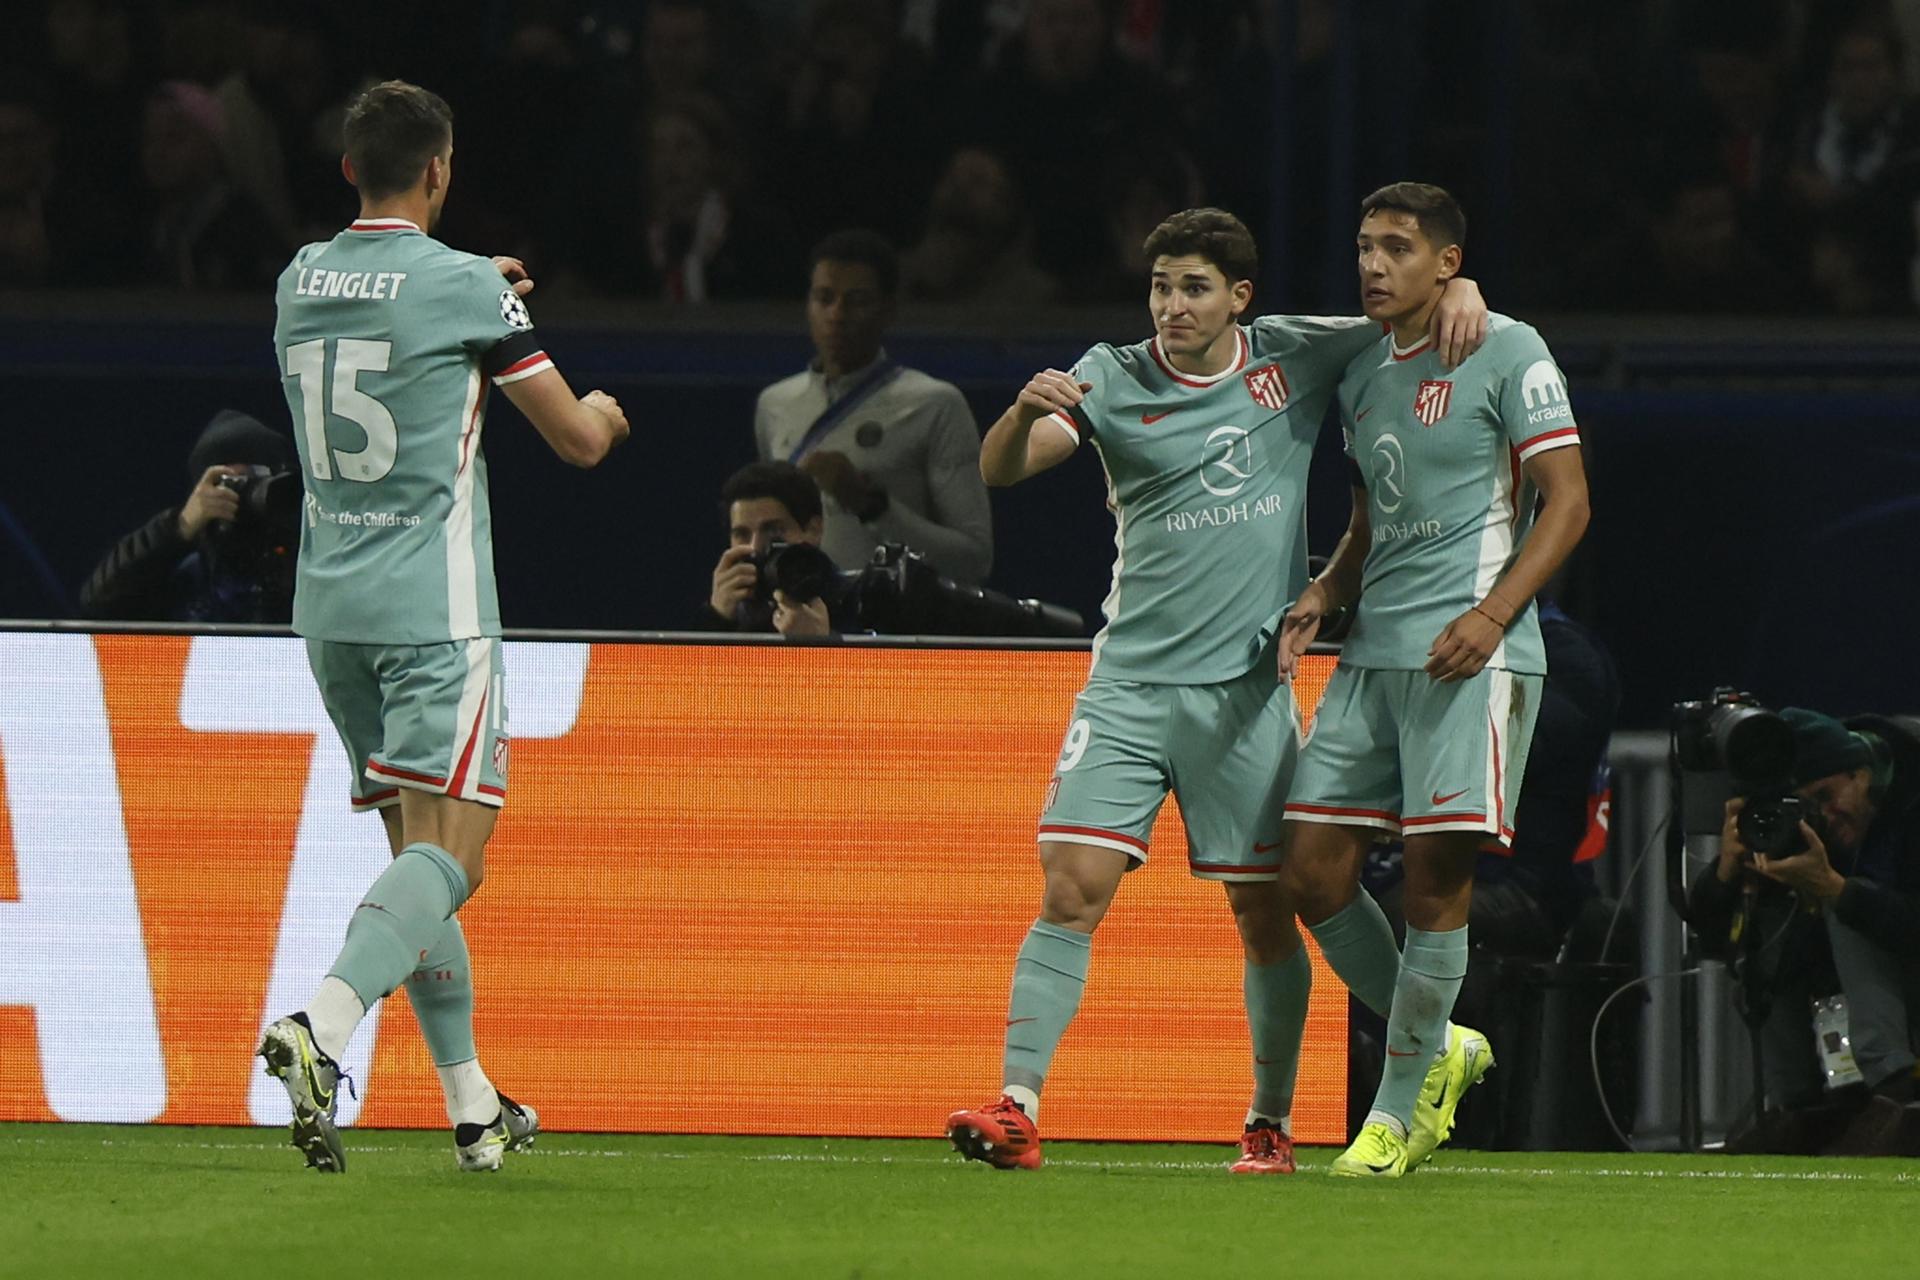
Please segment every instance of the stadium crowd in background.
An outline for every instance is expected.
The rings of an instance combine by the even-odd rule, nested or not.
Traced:
[[[1172,210],[1213,203],[1287,235],[1274,257],[1315,262],[1329,246],[1326,128],[1355,45],[1405,60],[1420,87],[1483,79],[1488,93],[1433,93],[1390,166],[1397,171],[1482,175],[1502,147],[1511,157],[1510,307],[1863,313],[1912,311],[1920,299],[1914,210],[1920,193],[1919,0],[1650,0],[1459,7],[1418,0],[1368,6],[1252,0],[560,0],[395,7],[359,0],[261,5],[225,0],[27,0],[0,76],[0,267],[11,284],[258,291],[299,244],[331,234],[353,214],[337,168],[340,116],[350,93],[383,76],[431,73],[465,123],[461,198],[444,231],[450,243],[515,254],[537,267],[548,291],[677,304],[793,296],[814,240],[841,225],[873,226],[904,247],[908,297],[970,304],[1134,301],[1142,236]],[[1398,135],[1362,107],[1348,123],[1355,142]],[[1491,203],[1471,182],[1456,182],[1469,204]],[[1234,130],[1193,127],[1226,117]]]

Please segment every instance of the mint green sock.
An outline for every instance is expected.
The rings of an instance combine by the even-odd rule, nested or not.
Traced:
[[[1469,930],[1465,926],[1445,932],[1429,932],[1409,927],[1387,1027],[1385,1067],[1368,1123],[1392,1117],[1405,1133],[1427,1072],[1435,1056],[1446,1047],[1447,1025],[1467,968]]]
[[[420,963],[422,955],[437,943],[446,923],[471,892],[464,871],[450,854],[435,845],[417,841],[401,851],[373,884],[350,920],[344,945],[330,973],[351,987],[367,1009],[399,986]]]
[[[1003,1063],[1003,1083],[1039,1092],[1055,1050],[1075,1012],[1083,993],[1090,960],[1091,936],[1040,920],[1034,923],[1017,957],[1009,1008]]]
[[[439,937],[403,986],[436,1067],[452,1065],[477,1058],[472,1026],[473,996],[470,959],[461,924],[457,917],[447,920]]]
[[[1244,967],[1243,990],[1253,1045],[1255,1085],[1251,1113],[1277,1121],[1290,1115],[1311,988],[1311,964],[1303,947],[1286,960],[1261,967],[1250,963]]]
[[[1384,1018],[1392,1005],[1402,958],[1389,923],[1375,899],[1362,888],[1349,905],[1317,925],[1308,926],[1326,961],[1357,999]]]

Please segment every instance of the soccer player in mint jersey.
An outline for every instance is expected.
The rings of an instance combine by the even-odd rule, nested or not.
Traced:
[[[1046,883],[1042,910],[1016,960],[1005,1042],[1003,1096],[994,1104],[951,1114],[946,1131],[963,1154],[1003,1167],[1038,1167],[1037,1099],[1055,1048],[1079,1004],[1095,931],[1126,871],[1145,863],[1153,820],[1170,790],[1180,799],[1194,876],[1222,882],[1244,946],[1246,998],[1255,1058],[1255,1088],[1236,1172],[1291,1173],[1290,1110],[1311,974],[1278,875],[1282,807],[1299,740],[1294,704],[1277,675],[1276,648],[1282,614],[1307,581],[1303,507],[1311,451],[1343,368],[1378,338],[1379,324],[1358,318],[1267,317],[1242,325],[1257,268],[1255,241],[1236,217],[1201,208],[1168,218],[1145,242],[1154,338],[1127,346],[1096,345],[1072,370],[1037,373],[983,441],[980,469],[990,485],[1012,484],[1060,463],[1084,443],[1093,444],[1106,470],[1117,529],[1114,577],[1087,684],[1076,703],[1037,833]],[[1464,281],[1434,317],[1444,341],[1472,342],[1486,309]]]
[[[338,959],[306,1009],[268,1025],[259,1052],[292,1098],[294,1142],[314,1169],[343,1172],[345,1155],[333,1123],[338,1057],[369,1006],[397,989],[406,989],[444,1086],[460,1169],[498,1169],[503,1151],[532,1141],[538,1117],[497,1093],[481,1069],[473,1040],[471,968],[456,912],[482,879],[485,845],[506,794],[507,734],[485,460],[479,446],[489,381],[498,386],[566,462],[591,468],[629,433],[620,405],[598,390],[576,399],[535,336],[522,295],[533,287],[518,262],[459,253],[431,238],[452,180],[452,112],[434,93],[394,81],[369,88],[347,112],[343,172],[360,193],[361,217],[331,240],[302,247],[279,280],[275,340],[307,489],[293,622],[354,770],[353,809],[381,813],[395,856],[353,915]]]
[[[1493,1064],[1485,1038],[1447,1023],[1467,964],[1467,922],[1475,858],[1485,845],[1507,845],[1547,665],[1533,599],[1578,543],[1589,517],[1585,475],[1564,379],[1535,329],[1495,315],[1485,345],[1456,368],[1445,369],[1427,336],[1432,313],[1461,264],[1466,219],[1454,199],[1438,187],[1399,182],[1366,198],[1356,245],[1364,309],[1391,328],[1353,360],[1338,396],[1355,486],[1350,526],[1325,572],[1302,593],[1282,625],[1282,664],[1290,670],[1333,608],[1356,607],[1355,619],[1298,765],[1287,806],[1286,881],[1299,911],[1332,967],[1358,992],[1393,975],[1385,1069],[1367,1122],[1331,1171],[1340,1175],[1397,1177],[1426,1159],[1446,1134],[1458,1096]],[[1341,928],[1362,893],[1357,878],[1367,846],[1384,830],[1404,837],[1406,943],[1399,956],[1375,931]],[[1445,1089],[1438,1106],[1417,1101],[1436,1077]]]

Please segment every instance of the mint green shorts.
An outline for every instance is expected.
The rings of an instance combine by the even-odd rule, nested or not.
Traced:
[[[1289,820],[1372,827],[1403,835],[1456,831],[1480,833],[1504,846],[1512,843],[1512,824],[1545,678],[1488,668],[1466,681],[1440,684],[1422,671],[1353,668],[1341,664],[1327,686],[1303,751],[1285,812]]]
[[[1040,820],[1038,841],[1080,843],[1118,850],[1140,865],[1147,859],[1151,829],[1168,793],[1177,796],[1188,839],[1190,871],[1200,879],[1245,882],[1277,879],[1284,801],[1299,749],[1298,723],[1290,687],[1278,682],[1271,658],[1263,658],[1249,673],[1228,682],[1205,685],[1165,685],[1092,678],[1078,696]]]
[[[308,639],[309,663],[329,715],[347,751],[353,775],[352,808],[362,812],[399,803],[399,788],[421,790],[499,807],[504,804],[508,758],[508,737],[500,640],[492,637],[420,646],[366,645]]]

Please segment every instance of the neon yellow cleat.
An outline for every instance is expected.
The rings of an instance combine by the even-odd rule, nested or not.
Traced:
[[[1394,1178],[1405,1176],[1409,1168],[1407,1141],[1399,1136],[1385,1123],[1366,1124],[1350,1147],[1332,1162],[1330,1172],[1332,1176]]]
[[[1449,1024],[1447,1048],[1435,1058],[1414,1108],[1407,1145],[1409,1169],[1430,1160],[1435,1149],[1446,1141],[1453,1127],[1455,1113],[1463,1093],[1481,1080],[1496,1063],[1487,1037],[1471,1028]]]

